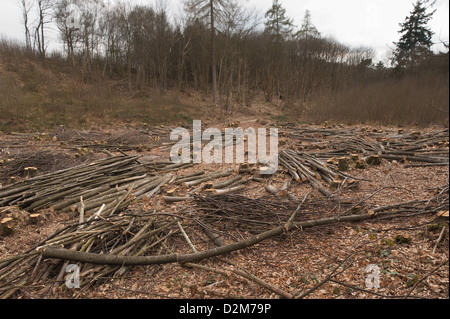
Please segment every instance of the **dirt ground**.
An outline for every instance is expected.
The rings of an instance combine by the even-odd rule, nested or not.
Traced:
[[[277,213],[278,223],[272,219],[266,224],[253,223],[254,215],[243,215],[241,220],[223,220],[217,225],[226,244],[245,239],[285,223],[299,204],[292,199],[304,200],[296,218],[300,222],[336,216],[341,213],[357,208],[354,214],[368,212],[378,207],[415,200],[424,202],[407,207],[395,217],[377,218],[356,222],[339,222],[304,229],[298,228],[270,238],[250,247],[188,265],[175,263],[132,267],[122,275],[101,278],[77,289],[61,288],[59,283],[49,277],[46,287],[36,287],[31,283],[18,289],[10,298],[171,299],[185,298],[202,299],[249,299],[289,297],[315,299],[367,299],[392,298],[445,299],[449,298],[449,242],[448,219],[437,218],[436,212],[424,213],[426,209],[439,194],[447,198],[440,210],[448,210],[448,166],[404,167],[405,163],[383,159],[380,165],[357,169],[352,163],[347,174],[360,179],[358,186],[333,190],[337,200],[330,201],[308,183],[294,181],[283,169],[264,181],[251,180],[238,195],[253,199],[266,199],[284,206]],[[144,127],[134,126],[117,130],[71,130],[60,128],[52,132],[0,135],[0,184],[7,185],[25,178],[24,167],[36,166],[41,174],[86,163],[113,153],[139,154],[144,158],[168,160],[169,127]],[[347,132],[371,142],[399,135],[399,128],[358,126],[348,127],[336,125],[314,126],[318,130],[311,139],[294,138],[296,132],[305,133],[305,126],[288,123],[274,123],[250,118],[231,125],[244,127],[279,127],[280,149],[293,149],[309,153],[321,152],[332,149],[340,135],[344,141]],[[36,226],[25,222],[29,213],[14,207],[0,207],[0,219],[13,215],[15,219],[14,233],[0,237],[0,266],[2,259],[21,254],[77,218],[57,211],[41,210],[43,217]],[[159,200],[158,212],[180,216],[189,223],[191,215],[199,211],[198,206],[189,202],[169,203],[160,200],[164,194],[160,193],[143,206],[144,212],[154,211]],[[180,177],[199,171],[213,172],[228,168],[238,168],[237,164],[199,164],[173,172]],[[193,226],[186,229],[193,246],[199,251],[215,248],[210,239]],[[179,234],[166,243],[168,249],[182,253],[192,252],[183,237]],[[289,197],[269,194],[265,187],[269,183],[276,187],[280,187],[289,181]],[[448,151],[448,142],[430,146],[432,150]],[[443,130],[443,127],[420,130],[421,136]],[[176,188],[180,197],[186,195],[191,189],[181,185]],[[142,209],[141,203],[133,203],[126,209],[136,212]],[[208,123],[223,129],[231,123]],[[370,287],[376,276],[379,280],[379,287]],[[407,135],[416,130],[409,128],[400,134]],[[340,134],[323,134],[326,129]]]

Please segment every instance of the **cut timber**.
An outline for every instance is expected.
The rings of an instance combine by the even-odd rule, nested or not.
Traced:
[[[437,213],[437,217],[441,217],[444,218],[449,219],[449,211],[441,211]]]
[[[441,157],[436,157],[416,156],[404,156],[398,155],[382,154],[381,157],[388,160],[395,160],[400,161],[404,163],[409,162],[421,162],[425,163],[448,164],[448,156],[447,158]]]
[[[216,188],[213,186],[215,185],[211,183],[207,183],[203,186],[203,190],[204,189],[206,190]]]
[[[152,196],[157,193],[160,192],[161,188],[172,179],[172,177],[169,173],[166,177],[167,178],[163,178],[160,184],[156,187],[150,191],[142,195],[142,199],[145,201],[149,201]]]
[[[272,185],[271,186],[270,184],[265,186],[266,191],[272,194],[277,197],[279,196],[280,191],[281,190],[277,188]]]
[[[202,225],[201,225],[204,232],[213,242],[217,247],[220,247],[224,245],[225,243],[224,239],[213,230],[213,228],[208,225],[209,226],[206,226],[204,221],[202,221]]]
[[[204,182],[208,182],[208,181],[222,177],[224,177],[229,176],[233,174],[233,170],[226,170],[220,172],[211,174],[192,181],[184,182],[184,185],[189,187],[190,186],[195,186],[200,184]]]
[[[168,196],[173,197],[177,197],[177,189],[175,188],[172,189],[167,191],[166,194]]]
[[[182,197],[163,196],[163,198],[165,201],[166,202],[178,202],[192,200],[192,198],[188,196]]]
[[[215,189],[210,187],[211,188],[207,188],[203,189],[202,193],[206,195],[214,195],[216,194],[216,190]]]
[[[288,189],[290,185],[290,181],[285,181],[287,182],[284,182],[281,188],[281,190],[279,194],[281,196],[287,196],[288,194]]]
[[[265,186],[265,190],[270,193],[274,195],[276,197],[288,196],[288,192],[289,182],[285,182],[282,186],[281,188],[277,188],[270,184]]]
[[[225,194],[234,193],[242,190],[245,189],[245,185],[239,185],[234,187],[228,188],[215,190],[215,195],[223,195]]]
[[[335,158],[333,157],[331,158],[326,161],[328,164],[337,165],[339,164],[338,160]]]
[[[200,171],[202,172],[199,172],[192,174],[180,177],[177,178],[174,182],[174,184],[181,184],[184,182],[192,181],[201,178],[198,176],[206,174],[205,173],[204,171]]]
[[[240,175],[237,176],[231,179],[226,180],[213,184],[212,184],[211,188],[217,189],[221,189],[226,187],[240,180],[242,180],[242,176]],[[206,185],[205,188],[207,188]]]
[[[412,164],[408,164],[404,165],[405,168],[418,167],[427,167],[444,166],[449,166],[449,163],[447,162],[443,162],[445,163],[428,163]]]
[[[107,265],[132,266],[141,265],[147,265],[194,262],[226,254],[253,246],[267,239],[295,229],[302,229],[326,225],[367,220],[374,217],[367,214],[348,216],[336,217],[293,223],[286,225],[282,225],[264,232],[237,242],[195,253],[181,254],[174,253],[154,256],[125,256],[116,254],[113,252],[107,254],[103,254],[88,252],[84,252],[63,248],[50,246],[43,249],[41,254],[43,259],[52,258],[88,263]]]
[[[440,223],[448,223],[449,221],[449,212],[448,210],[446,211],[439,211],[436,215],[436,220]]]
[[[392,167],[392,162],[388,162],[387,166],[383,169],[383,171],[386,175],[387,174],[391,171]]]

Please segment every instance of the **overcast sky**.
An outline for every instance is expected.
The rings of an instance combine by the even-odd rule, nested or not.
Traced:
[[[312,22],[323,36],[330,36],[342,43],[355,47],[364,46],[375,49],[378,59],[384,59],[388,50],[393,47],[393,43],[399,39],[399,23],[403,22],[412,10],[415,0],[281,0],[282,5],[286,8],[288,16],[293,19],[296,26],[300,26],[306,9],[311,12]],[[23,28],[20,8],[17,0],[0,0],[0,35],[23,40]],[[434,8],[437,10],[429,24],[434,33],[434,42],[449,41],[449,0],[437,0]],[[249,7],[255,7],[262,17],[272,4],[272,0],[242,0],[242,3]],[[177,15],[181,8],[182,0],[163,0],[171,10],[173,15]],[[133,0],[129,2],[153,5],[160,0]],[[443,46],[435,46],[436,51]]]

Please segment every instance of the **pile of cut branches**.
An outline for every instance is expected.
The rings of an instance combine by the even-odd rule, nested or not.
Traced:
[[[311,141],[313,145],[301,145],[300,148],[304,150],[307,148],[317,148],[324,149],[326,144],[331,147],[318,152],[311,152],[310,155],[314,156],[321,160],[325,160],[337,157],[347,157],[353,154],[360,154],[364,156],[379,156],[384,159],[391,161],[395,160],[404,163],[406,167],[443,166],[449,166],[448,154],[449,140],[448,129],[441,131],[427,133],[422,135],[420,132],[411,132],[406,134],[402,131],[398,134],[388,134],[384,132],[369,133],[369,135],[376,140],[371,140],[355,131],[344,129],[334,129],[335,136],[328,136],[328,142],[317,141],[317,138],[310,138],[304,137],[299,133],[298,138],[307,141]],[[300,132],[310,132],[312,129],[296,129]],[[315,129],[314,131],[323,133],[323,129]]]
[[[132,130],[106,131],[92,130],[85,131],[61,127],[60,127],[50,134],[55,137],[55,139],[61,143],[61,148],[73,150],[77,150],[88,149],[94,151],[108,150],[111,151],[123,151],[142,150],[146,148],[152,140],[146,131]]]
[[[253,199],[245,196],[234,194],[209,196],[194,195],[196,217],[223,231],[237,230],[244,230],[250,233],[259,233],[278,225],[284,222],[292,212],[293,207],[291,203],[271,200],[272,199],[262,198]]]
[[[193,262],[229,253],[246,248],[289,231],[349,222],[375,221],[379,219],[408,217],[412,214],[432,214],[441,209],[448,209],[448,185],[438,189],[439,193],[434,197],[426,201],[413,201],[375,208],[353,214],[351,208],[346,212],[336,215],[299,221],[297,215],[301,214],[307,198],[294,209],[284,202],[275,202],[261,198],[251,199],[236,195],[196,197],[196,214],[182,217],[194,220],[203,227],[207,224],[212,225],[216,232],[218,227],[231,226],[237,231],[244,230],[255,235],[226,244],[215,242],[218,247],[197,252],[176,215],[165,213],[157,213],[156,208],[151,214],[143,213],[143,205],[138,213],[132,213],[128,210],[119,214],[113,211],[100,211],[87,220],[75,222],[59,230],[24,253],[0,260],[0,298],[16,298],[22,295],[37,297],[46,296],[55,287],[63,288],[72,274],[67,272],[67,266],[75,264],[80,271],[79,276],[81,286],[86,287],[100,282],[104,279],[119,278],[132,266],[177,263],[190,267],[199,268]],[[179,242],[178,230],[194,252],[185,253],[187,246],[177,246],[175,253],[167,247]],[[225,227],[221,232],[231,234],[230,228]],[[254,276],[250,280],[259,279]]]
[[[45,208],[65,212],[77,211],[81,213],[81,209],[86,213],[96,211],[103,206],[107,209],[124,207],[135,198],[149,198],[158,191],[160,187],[169,181],[173,177],[169,174],[161,176],[154,176],[141,164],[137,160],[139,156],[115,156],[96,161],[90,164],[86,164],[38,176],[0,188],[0,206],[10,206],[15,205],[22,209],[30,212]]]
[[[323,185],[322,181],[329,186],[337,188],[341,186],[346,179],[352,183],[350,184],[356,184],[357,178],[342,172],[334,167],[329,166],[310,154],[300,152],[287,149],[281,152],[279,158],[281,164],[290,175],[297,181],[301,182],[308,181],[312,187],[319,190],[324,196],[332,196],[331,191]]]
[[[67,281],[73,273],[66,271],[71,260],[61,260],[43,259],[41,253],[47,248],[62,248],[72,251],[91,253],[96,255],[141,256],[157,255],[168,238],[179,231],[175,226],[177,221],[164,218],[153,214],[138,214],[126,213],[118,214],[110,210],[94,215],[87,220],[73,223],[59,230],[24,253],[0,260],[0,299],[11,298],[16,298],[19,293],[31,294],[35,296],[44,296],[54,287],[64,288]],[[77,263],[80,281],[80,286],[86,287],[101,282],[104,278],[119,277],[128,271],[129,267],[118,265],[102,265],[86,263]]]
[[[25,178],[32,177],[30,169],[32,169],[39,174],[47,173],[71,167],[82,164],[88,157],[77,157],[71,156],[65,152],[45,150],[20,150],[13,152],[9,152],[8,155],[0,156],[5,158],[0,158],[0,181],[2,180],[6,181],[12,178],[23,177]]]

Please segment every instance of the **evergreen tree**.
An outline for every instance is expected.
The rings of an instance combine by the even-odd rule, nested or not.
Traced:
[[[306,10],[304,16],[302,25],[300,29],[296,34],[296,37],[299,38],[308,39],[312,37],[314,38],[318,38],[320,37],[320,33],[317,29],[312,23],[311,18],[311,14],[309,10]]]
[[[271,8],[266,12],[265,17],[267,20],[265,24],[266,28],[265,31],[274,36],[276,42],[280,42],[292,36],[293,29],[294,25],[293,24],[293,20],[286,16],[286,9],[282,7],[278,0],[273,0],[273,4]]]
[[[413,10],[403,23],[400,24],[401,30],[398,32],[402,34],[400,40],[396,43],[396,48],[394,54],[395,61],[397,64],[397,69],[405,69],[411,67],[417,66],[421,61],[432,53],[431,49],[433,32],[429,28],[427,24],[432,17],[435,11],[427,12],[429,8],[433,6],[434,2],[428,5],[428,0],[418,0],[415,4]]]

